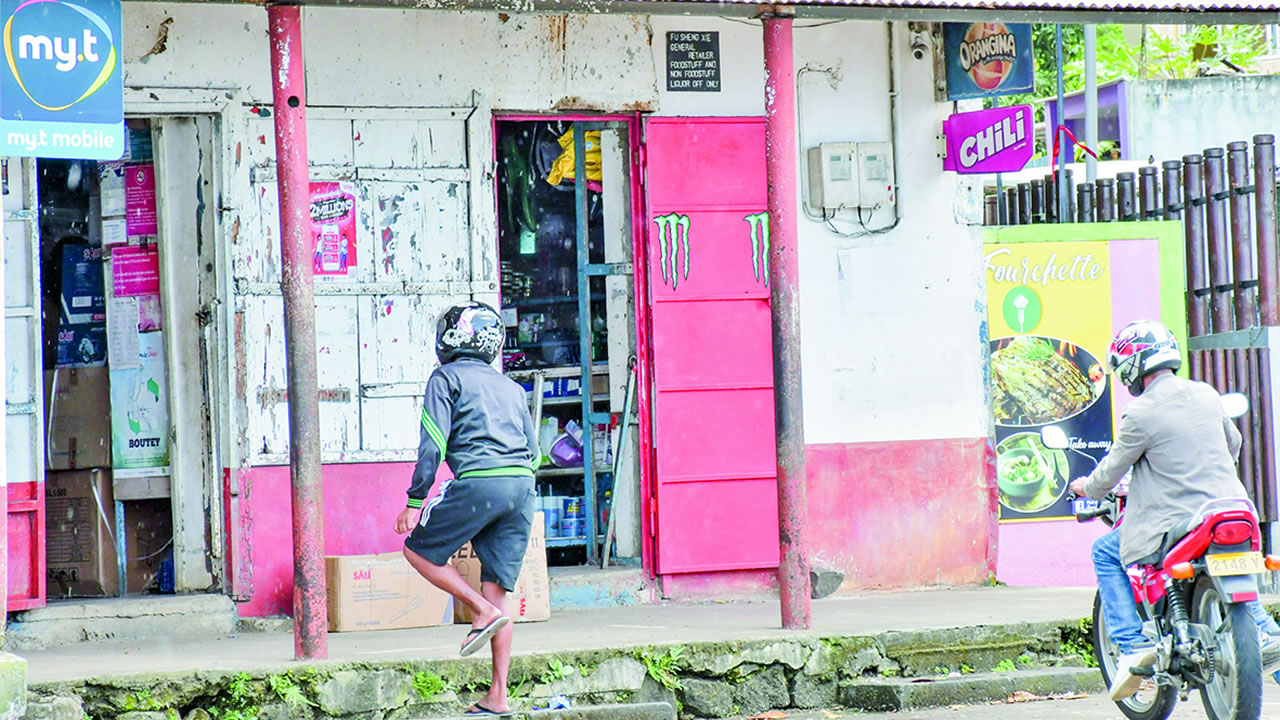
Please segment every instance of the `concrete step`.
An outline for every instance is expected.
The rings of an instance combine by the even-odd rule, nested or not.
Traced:
[[[850,709],[872,712],[903,711],[1005,700],[1016,693],[1023,692],[1036,696],[1051,696],[1072,693],[1095,693],[1104,690],[1100,671],[1095,668],[1049,668],[996,673],[984,673],[934,678],[893,678],[860,681],[844,686],[841,693],[843,704]]]
[[[228,596],[215,594],[160,596],[52,601],[44,608],[16,613],[5,634],[8,649],[21,651],[47,648],[85,642],[101,642],[119,639],[170,638],[223,635],[234,632],[238,619],[234,604]]]
[[[602,608],[643,604],[651,601],[644,571],[638,567],[611,567],[603,570],[597,567],[556,567],[549,570],[551,607],[553,613],[566,610]]]
[[[514,718],[545,720],[676,720],[676,714],[673,706],[665,702],[595,705],[583,705],[561,710],[545,710],[529,712],[516,712]]]

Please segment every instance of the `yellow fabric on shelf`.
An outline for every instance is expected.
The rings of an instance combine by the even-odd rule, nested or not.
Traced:
[[[574,141],[573,130],[569,130],[560,137],[558,142],[563,151],[553,164],[551,171],[546,179],[551,185],[559,185],[564,179],[575,180],[575,167],[576,159],[574,149]],[[587,131],[585,135],[586,157],[586,169],[588,181],[602,181],[601,131]]]

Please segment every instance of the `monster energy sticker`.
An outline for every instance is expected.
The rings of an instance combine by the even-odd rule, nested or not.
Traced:
[[[759,213],[745,216],[744,220],[750,225],[751,251],[752,266],[756,281],[769,285],[769,261],[770,239],[769,220],[767,211]]]
[[[660,252],[659,260],[664,284],[669,284],[675,291],[680,278],[688,280],[690,252],[689,245],[690,220],[687,215],[673,213],[653,217],[658,227],[659,248]],[[678,275],[678,263],[683,274]]]

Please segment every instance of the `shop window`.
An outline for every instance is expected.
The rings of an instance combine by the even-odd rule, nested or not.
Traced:
[[[114,541],[122,522],[125,535],[119,539],[127,552],[127,592],[173,592],[172,514],[169,496],[169,417],[161,306],[156,187],[150,122],[144,119],[128,120],[129,146],[122,161],[108,163],[54,159],[36,160],[46,424],[46,481],[51,491],[47,497],[47,584],[49,598],[115,595],[119,589]]]

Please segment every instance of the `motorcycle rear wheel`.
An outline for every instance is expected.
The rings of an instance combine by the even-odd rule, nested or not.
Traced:
[[[1261,656],[1257,626],[1245,603],[1225,603],[1208,577],[1202,577],[1195,587],[1192,606],[1192,621],[1206,625],[1216,633],[1218,643],[1215,675],[1209,684],[1201,688],[1202,700],[1209,720],[1257,720],[1260,716],[1262,693],[1262,673]]]
[[[1144,688],[1132,697],[1115,703],[1123,714],[1131,720],[1165,720],[1173,712],[1178,700],[1177,688],[1163,685],[1154,685],[1144,682]],[[1102,612],[1100,595],[1095,595],[1093,614],[1093,633],[1094,655],[1102,674],[1104,685],[1109,688],[1116,673],[1118,651],[1111,642],[1105,626],[1105,618]],[[1139,615],[1145,620],[1143,608],[1138,607]]]

